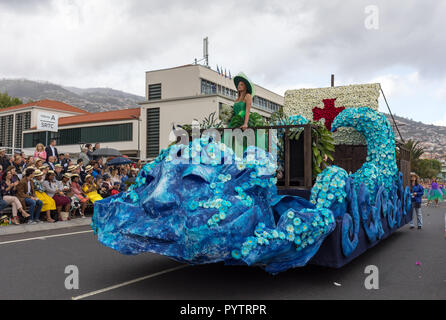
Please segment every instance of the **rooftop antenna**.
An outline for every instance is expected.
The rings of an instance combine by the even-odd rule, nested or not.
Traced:
[[[208,37],[205,37],[203,40],[203,56],[205,60],[205,66],[209,68],[208,53]]]

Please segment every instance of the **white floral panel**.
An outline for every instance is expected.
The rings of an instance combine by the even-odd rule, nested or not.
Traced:
[[[323,99],[335,99],[335,107],[355,108],[360,107],[368,107],[378,111],[378,99],[380,95],[380,83],[374,83],[372,84],[365,84],[342,86],[322,88],[288,90],[285,92],[284,105],[284,112],[288,115],[301,115],[309,120],[313,120],[313,108],[317,107],[324,108]],[[333,135],[336,144],[359,145],[365,145],[366,142],[362,134],[351,128],[339,128]],[[325,123],[324,119],[319,122]]]

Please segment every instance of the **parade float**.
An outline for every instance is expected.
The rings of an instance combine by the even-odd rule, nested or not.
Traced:
[[[411,198],[408,184],[409,164],[408,153],[396,144],[393,129],[383,113],[378,111],[379,84],[369,84],[326,88],[291,90],[286,92],[283,114],[280,120],[260,128],[277,134],[269,136],[271,145],[279,146],[278,161],[273,152],[252,146],[247,147],[244,158],[239,158],[231,148],[210,136],[205,135],[191,140],[189,144],[175,144],[162,151],[157,158],[143,167],[133,185],[126,192],[95,202],[92,228],[101,243],[124,254],[137,254],[151,251],[190,264],[200,264],[222,262],[229,265],[259,266],[274,274],[296,267],[312,264],[333,267],[341,267],[384,239],[411,220]],[[320,143],[325,139],[334,142],[332,146]]]

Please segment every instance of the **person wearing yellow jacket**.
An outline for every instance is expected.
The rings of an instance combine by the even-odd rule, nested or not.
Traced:
[[[43,172],[39,170],[35,170],[34,173],[34,184],[35,194],[38,199],[42,201],[43,205],[41,211],[42,212],[46,212],[47,222],[55,222],[55,220],[51,218],[50,211],[52,210],[56,210],[56,204],[54,199],[49,196],[45,193],[45,189],[43,185],[43,181],[42,178],[44,173]]]
[[[99,195],[97,191],[97,186],[94,181],[94,179],[92,175],[87,175],[85,179],[85,182],[82,188],[83,191],[87,196],[94,205],[94,203],[95,201],[104,199]]]

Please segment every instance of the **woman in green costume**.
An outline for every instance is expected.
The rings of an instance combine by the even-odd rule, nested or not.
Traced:
[[[255,112],[251,112],[252,100],[255,94],[253,85],[244,73],[240,73],[234,77],[234,84],[237,89],[238,95],[233,107],[233,115],[229,123],[228,128],[241,128],[244,132],[248,127],[252,128],[265,125],[263,118],[261,115]],[[256,131],[255,137],[256,145],[260,135]],[[268,143],[267,137],[265,137],[265,147],[261,147],[265,149]],[[248,144],[244,143],[244,151],[246,148]]]

